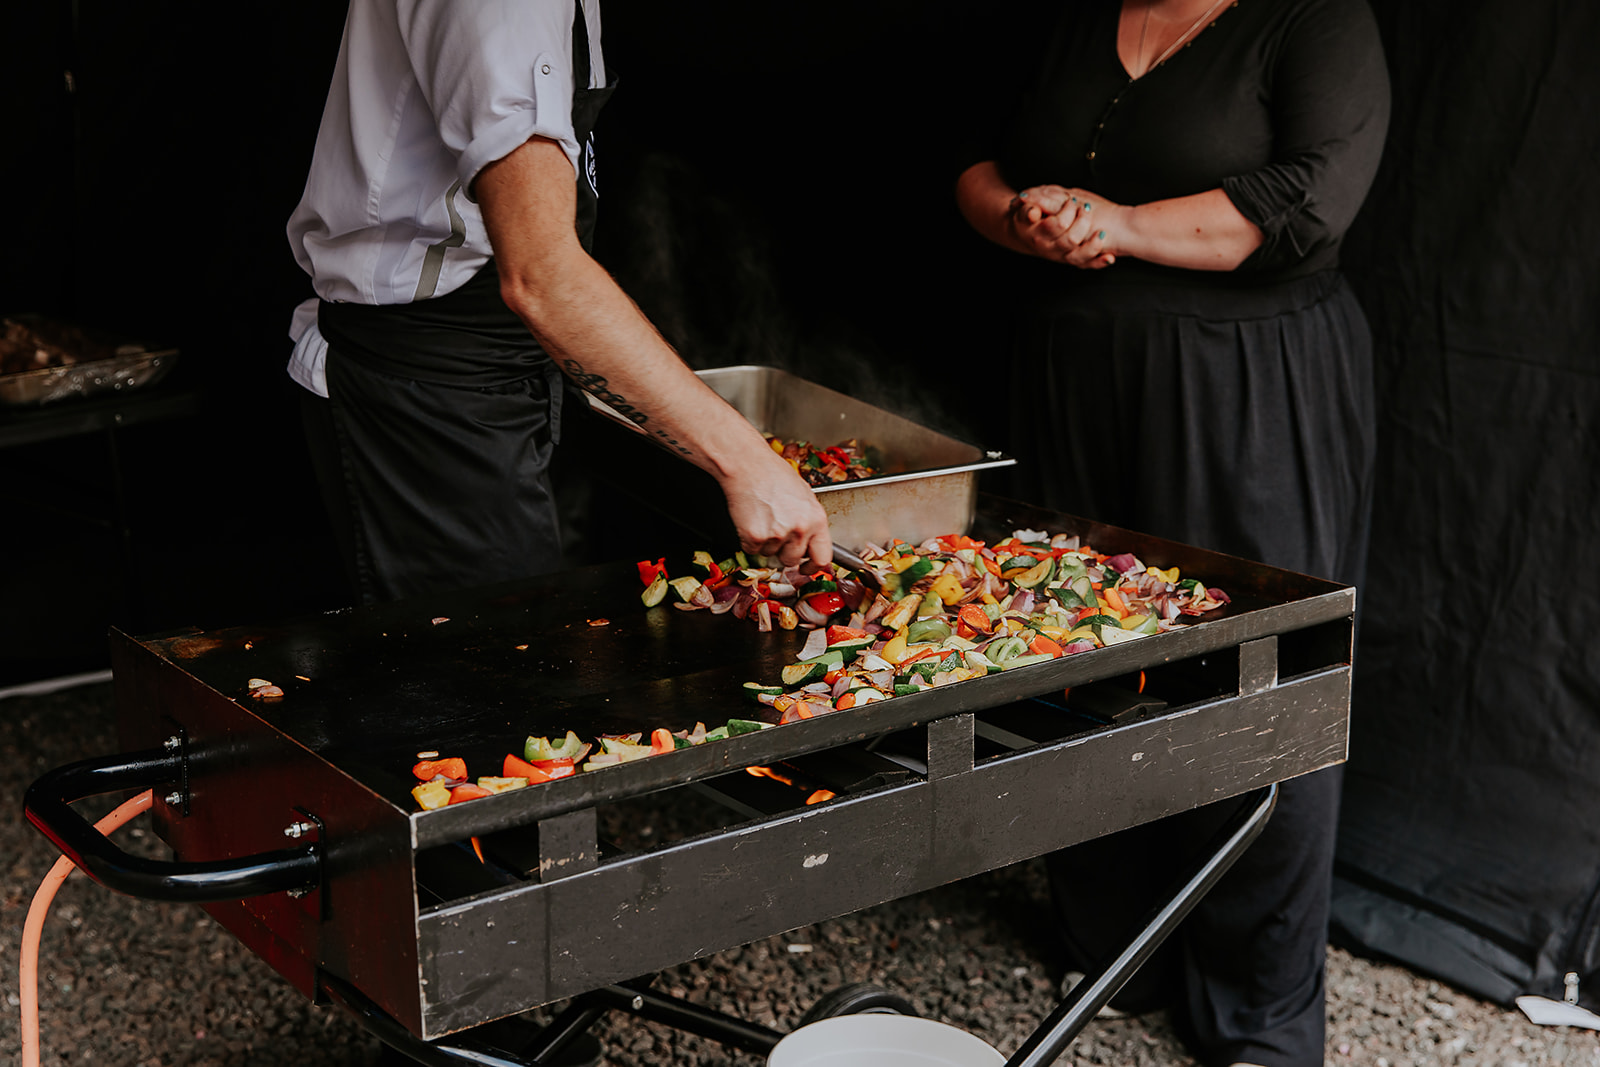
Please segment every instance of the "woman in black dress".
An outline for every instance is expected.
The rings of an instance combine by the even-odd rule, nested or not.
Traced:
[[[1388,122],[1388,82],[1377,28],[1364,0],[1075,0],[1066,4],[1037,73],[989,158],[963,171],[956,190],[961,211],[980,235],[1025,257],[1017,299],[1018,342],[1010,375],[1018,496],[1035,504],[1357,585],[1364,567],[1375,437],[1370,335],[1364,317],[1337,269],[1339,244],[1374,178]],[[1290,781],[1263,836],[1192,915],[1166,952],[1166,964],[1183,979],[1173,1004],[1196,1052],[1208,1063],[1244,1062],[1280,1067],[1323,1063],[1325,941],[1340,777],[1335,769]],[[1204,811],[1053,856],[1049,871],[1069,950],[1087,965],[1144,905],[1135,890],[1163,884],[1158,862],[1219,817]],[[1164,993],[1162,966],[1148,967],[1120,1003],[1142,1008]]]

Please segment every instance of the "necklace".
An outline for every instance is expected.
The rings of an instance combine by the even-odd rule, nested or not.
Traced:
[[[1141,77],[1152,69],[1158,67],[1178,49],[1192,34],[1212,17],[1215,12],[1230,0],[1215,0],[1217,1],[1183,31],[1177,39],[1151,63],[1141,71]],[[1155,4],[1146,4],[1139,44],[1138,58],[1142,62],[1151,9]]]

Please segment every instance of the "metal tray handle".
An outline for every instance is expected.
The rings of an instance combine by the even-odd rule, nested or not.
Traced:
[[[321,881],[321,850],[317,842],[233,859],[199,862],[161,861],[127,854],[69,806],[75,800],[120,790],[142,790],[178,779],[182,758],[164,749],[151,750],[89,759],[61,766],[41,776],[25,791],[24,810],[27,819],[74,863],[98,883],[132,896],[155,900],[190,903],[237,900],[279,891],[315,888]]]

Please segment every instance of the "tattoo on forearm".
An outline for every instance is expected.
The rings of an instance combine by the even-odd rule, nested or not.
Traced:
[[[648,415],[619,394],[610,390],[606,379],[600,375],[587,372],[577,360],[566,360],[564,366],[565,373],[580,387],[608,405],[647,432],[651,432],[669,447],[685,455],[692,455],[692,450],[674,439],[663,429],[648,430],[644,425],[649,419]]]

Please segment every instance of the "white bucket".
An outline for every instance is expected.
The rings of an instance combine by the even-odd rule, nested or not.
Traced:
[[[918,1017],[884,1013],[867,1013],[828,1018],[802,1027],[780,1040],[769,1055],[768,1067],[1003,1067],[1006,1058],[995,1048],[970,1033],[944,1023]]]

